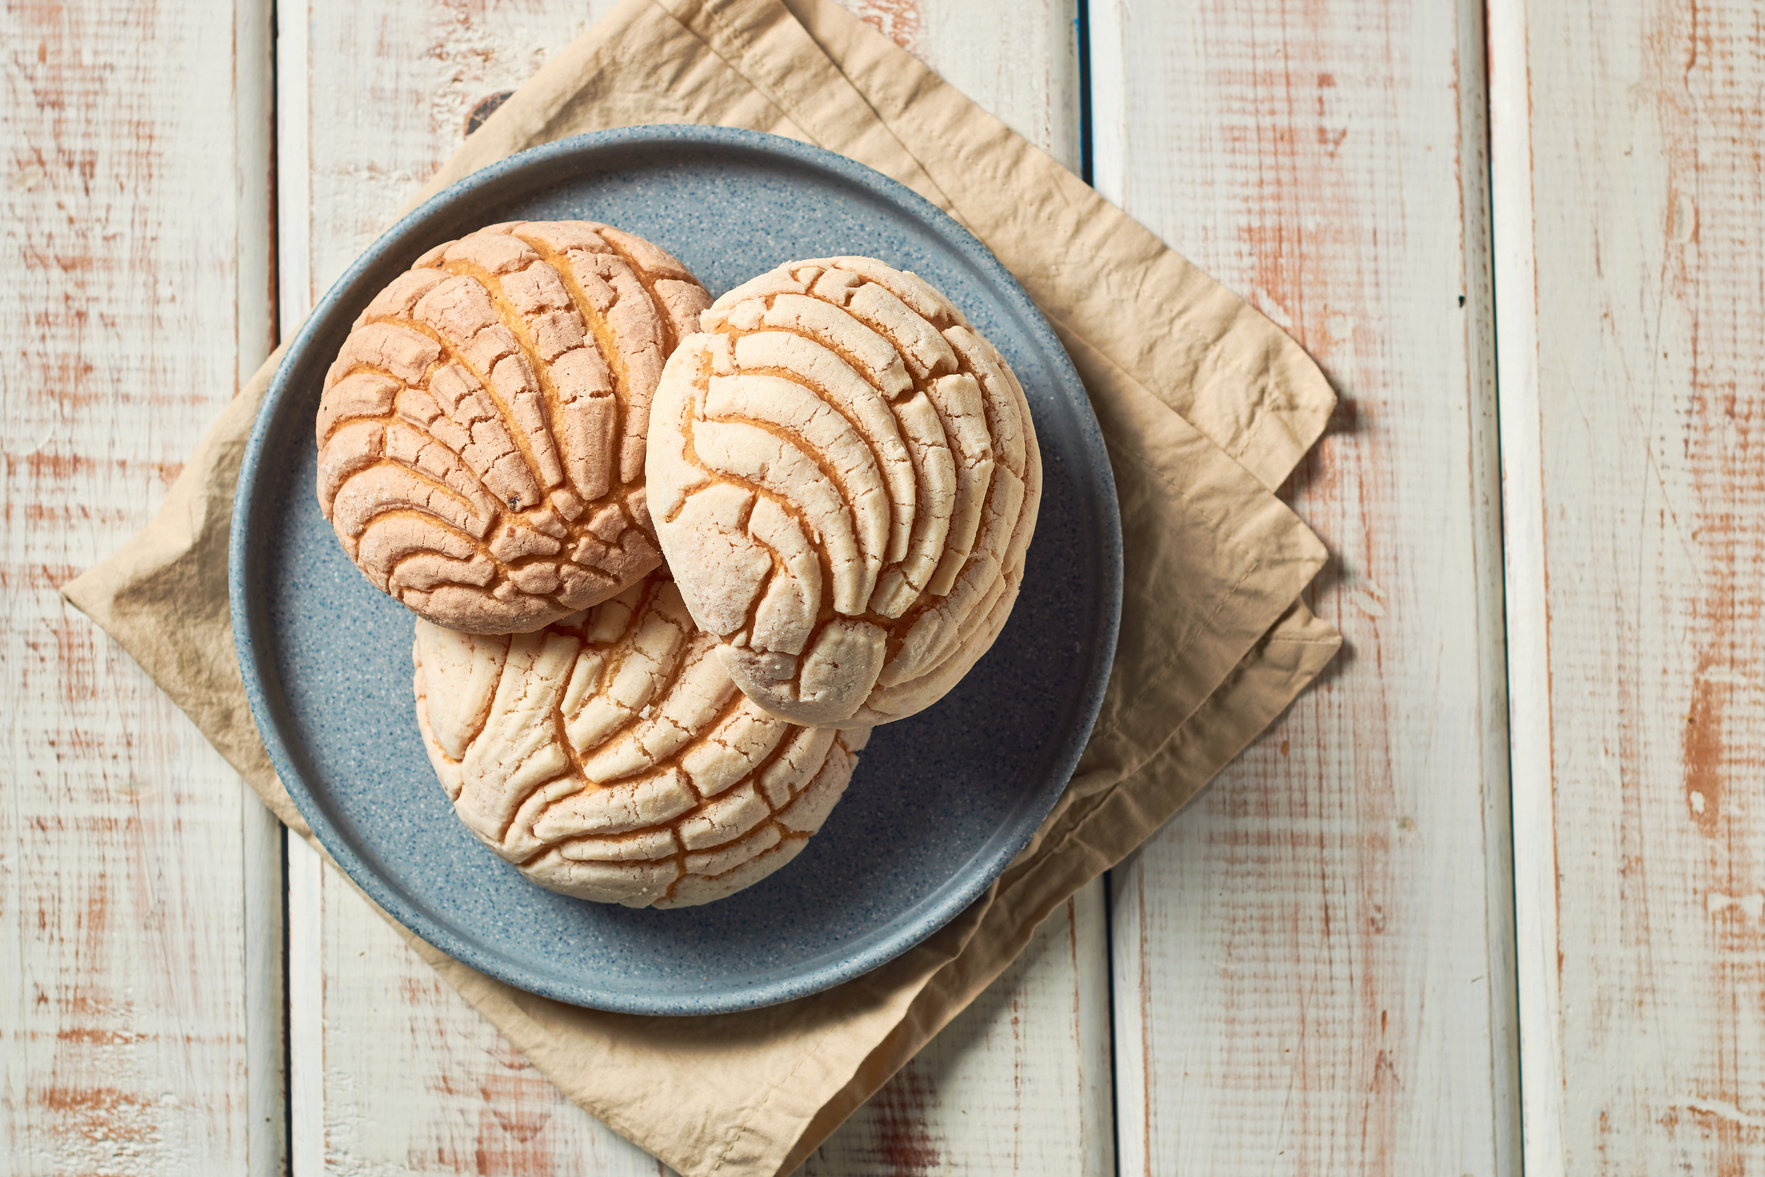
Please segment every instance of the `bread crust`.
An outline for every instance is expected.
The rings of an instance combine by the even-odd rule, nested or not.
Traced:
[[[769,713],[797,723],[865,727],[915,714],[946,694],[997,638],[1017,597],[1041,498],[1041,460],[1027,399],[1005,360],[944,296],[917,277],[870,258],[841,257],[788,263],[718,298],[670,359],[656,393],[646,469],[658,538],[696,623],[718,637],[717,654],[741,689]]]
[[[760,881],[794,858],[843,794],[868,732],[798,727],[767,715],[739,692],[713,653],[715,641],[695,628],[674,584],[660,571],[608,601],[531,634],[474,636],[418,621],[414,649],[417,713],[428,755],[459,816],[471,833],[540,886],[584,899],[634,906],[681,907],[713,901]]]
[[[644,459],[650,404],[666,358],[711,299],[674,257],[641,238],[593,222],[513,222],[490,226],[429,251],[374,299],[356,322],[327,375],[317,419],[319,503],[347,553],[368,579],[430,621],[467,633],[527,632],[616,594],[660,563],[645,494]]]

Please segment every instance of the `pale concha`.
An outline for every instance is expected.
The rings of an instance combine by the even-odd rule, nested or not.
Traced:
[[[722,898],[765,878],[796,856],[844,792],[868,732],[799,727],[768,716],[737,690],[713,652],[714,640],[695,628],[674,584],[658,573],[611,600],[531,634],[474,636],[418,621],[415,645],[417,715],[430,759],[461,820],[473,834],[539,885],[580,898],[631,906],[682,907]]]
[[[347,552],[370,581],[428,619],[463,632],[506,633],[533,629],[618,593],[659,565],[644,487],[644,450],[652,396],[668,354],[711,300],[702,287],[670,254],[643,239],[589,221],[496,224],[431,250],[377,296],[359,317],[327,376],[317,419],[319,502]]]
[[[770,713],[799,723],[867,726],[913,715],[946,694],[994,642],[1016,599],[1040,501],[1041,459],[1027,402],[1018,381],[997,351],[946,298],[919,278],[868,258],[841,257],[788,263],[722,296],[701,317],[701,331],[684,339],[664,370],[652,416],[646,476],[658,538],[695,621],[718,638],[717,653],[743,691]]]

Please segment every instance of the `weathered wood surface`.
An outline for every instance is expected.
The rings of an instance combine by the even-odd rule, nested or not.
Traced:
[[[1557,875],[1550,765],[1551,698],[1543,532],[1544,517],[1537,381],[1538,314],[1531,189],[1530,102],[1523,0],[1488,0],[1488,21],[1491,201],[1503,495],[1504,610],[1510,658],[1508,678],[1517,984],[1520,1038],[1522,1169],[1529,1174],[1562,1177],[1561,1062],[1557,953]]]
[[[1092,4],[1096,171],[1103,190],[1284,324],[1319,357],[1345,399],[1335,427],[1287,490],[1338,558],[1308,599],[1351,643],[1338,669],[1114,880],[1115,1101],[1123,1172],[1512,1173],[1518,1143],[1500,582],[1479,10],[1417,3],[1132,5]],[[480,101],[520,84],[550,51],[610,5],[279,5],[279,269],[270,258],[267,6],[247,2],[147,7],[87,1],[5,10],[8,284],[5,291],[0,665],[10,715],[0,787],[0,1172],[27,1174],[282,1171],[277,835],[233,775],[138,668],[54,592],[144,524],[233,383],[267,351],[273,272],[288,327],[456,144]],[[1490,2],[1506,566],[1529,1174],[1756,1173],[1765,1167],[1765,883],[1751,779],[1765,755],[1765,653],[1756,637],[1765,512],[1752,420],[1764,366],[1760,34],[1750,6]],[[566,1103],[298,842],[291,849],[288,1021],[297,1172],[653,1173],[656,1163]],[[1049,922],[1022,961],[812,1159],[807,1173],[1107,1172],[1112,1166],[1103,896],[1092,888]],[[1077,156],[1077,77],[1069,7],[854,0],[854,8],[1064,160]]]
[[[419,961],[340,878],[291,845],[290,1027],[295,1173],[464,1172],[654,1173],[657,1163],[574,1107]],[[460,142],[474,108],[525,80],[549,52],[609,7],[468,11],[444,3],[394,6],[284,8],[279,84],[282,313],[287,330]],[[1105,931],[1101,886],[1095,886],[1050,920],[1022,960],[807,1163],[806,1173],[839,1175],[941,1172],[1102,1174],[1112,1170]],[[856,10],[1074,167],[1079,149],[1076,40],[1070,5],[1014,6],[1009,37],[999,4],[854,4]],[[365,107],[346,79],[378,78],[377,100]]]
[[[1756,1174],[1765,1170],[1765,803],[1757,784],[1765,754],[1765,477],[1765,396],[1765,169],[1761,162],[1765,77],[1759,6],[1737,0],[1609,6],[1562,0],[1511,8],[1493,46],[1507,69],[1509,109],[1534,111],[1529,130],[1515,118],[1500,124],[1498,190],[1515,212],[1501,232],[1504,297],[1535,295],[1536,331],[1502,341],[1504,412],[1524,413],[1504,454],[1511,482],[1531,482],[1540,493],[1510,525],[1514,605],[1536,644],[1514,656],[1548,661],[1523,702],[1545,722],[1529,747],[1516,746],[1516,800],[1552,822],[1538,851],[1555,865],[1519,891],[1521,922],[1538,933],[1522,941],[1526,1037],[1529,1174]],[[1508,386],[1532,395],[1509,405]]]
[[[1279,0],[1170,6],[1104,0],[1090,7],[1098,188],[1292,332],[1321,363],[1343,400],[1330,430],[1287,487],[1297,510],[1328,542],[1334,560],[1306,600],[1342,629],[1348,645],[1325,679],[1112,879],[1118,1123],[1121,1173],[1491,1174],[1517,1171],[1499,530],[1491,355],[1480,5],[1364,0],[1322,7]]]
[[[798,1170],[802,1177],[924,1177],[944,1173],[1084,1176],[1114,1173],[1108,1006],[1107,921],[1102,880],[1078,892],[1043,924],[1018,960],[848,1121]]]
[[[0,807],[0,1173],[27,1175],[281,1172],[279,881],[275,830],[231,770],[128,656],[58,595],[58,585],[110,554],[150,519],[201,433],[270,344],[268,16],[224,0],[161,6],[90,0],[76,5],[8,5],[0,19],[7,90],[3,109],[6,281],[0,291],[0,404],[4,489],[0,493],[0,672],[7,719]],[[142,45],[178,46],[177,58],[143,54]]]

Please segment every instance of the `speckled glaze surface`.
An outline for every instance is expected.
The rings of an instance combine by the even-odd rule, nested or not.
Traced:
[[[845,158],[785,138],[718,128],[660,125],[579,136],[522,153],[469,177],[412,212],[355,263],[319,304],[287,352],[246,450],[232,526],[230,582],[235,640],[253,714],[281,778],[322,843],[359,886],[408,927],[465,963],[520,988],[575,1005],[667,1016],[734,1011],[802,997],[858,976],[911,948],[970,904],[1022,849],[1067,783],[1095,720],[1115,648],[1122,584],[1119,513],[1105,447],[1080,381],[1051,328],[995,257],[951,218],[900,184]],[[919,716],[877,729],[846,795],[807,850],[781,873],[708,907],[663,911],[592,904],[539,889],[477,842],[455,818],[421,746],[411,682],[412,614],[367,583],[342,550],[316,503],[313,421],[324,373],[358,311],[428,247],[497,220],[576,218],[603,221],[650,238],[679,257],[715,295],[787,259],[864,253],[920,274],[946,293],[999,348],[1024,384],[1040,439],[1047,481],[1019,601],[998,643],[949,696]]]

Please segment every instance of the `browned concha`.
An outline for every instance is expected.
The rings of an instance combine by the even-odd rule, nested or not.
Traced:
[[[646,471],[658,538],[696,623],[718,637],[717,653],[741,689],[770,713],[799,723],[867,726],[911,715],[945,695],[994,642],[1016,599],[1040,501],[1042,465],[1028,406],[1018,381],[997,351],[944,296],[917,277],[868,258],[841,257],[788,263],[719,298],[669,360],[657,392]]]
[[[318,498],[344,547],[369,580],[432,622],[470,633],[529,631],[618,593],[659,565],[644,486],[645,441],[651,402],[665,359],[711,300],[700,284],[669,253],[640,238],[590,221],[497,224],[431,250],[378,295],[358,319],[327,376],[318,415]]]
[[[473,834],[541,886],[585,899],[636,906],[680,907],[719,899],[769,876],[798,853],[845,790],[868,732],[797,727],[767,715],[737,690],[713,652],[714,640],[694,627],[674,584],[659,572],[613,599],[534,633],[476,637],[418,621],[415,646],[417,711],[429,756],[460,817]]]

